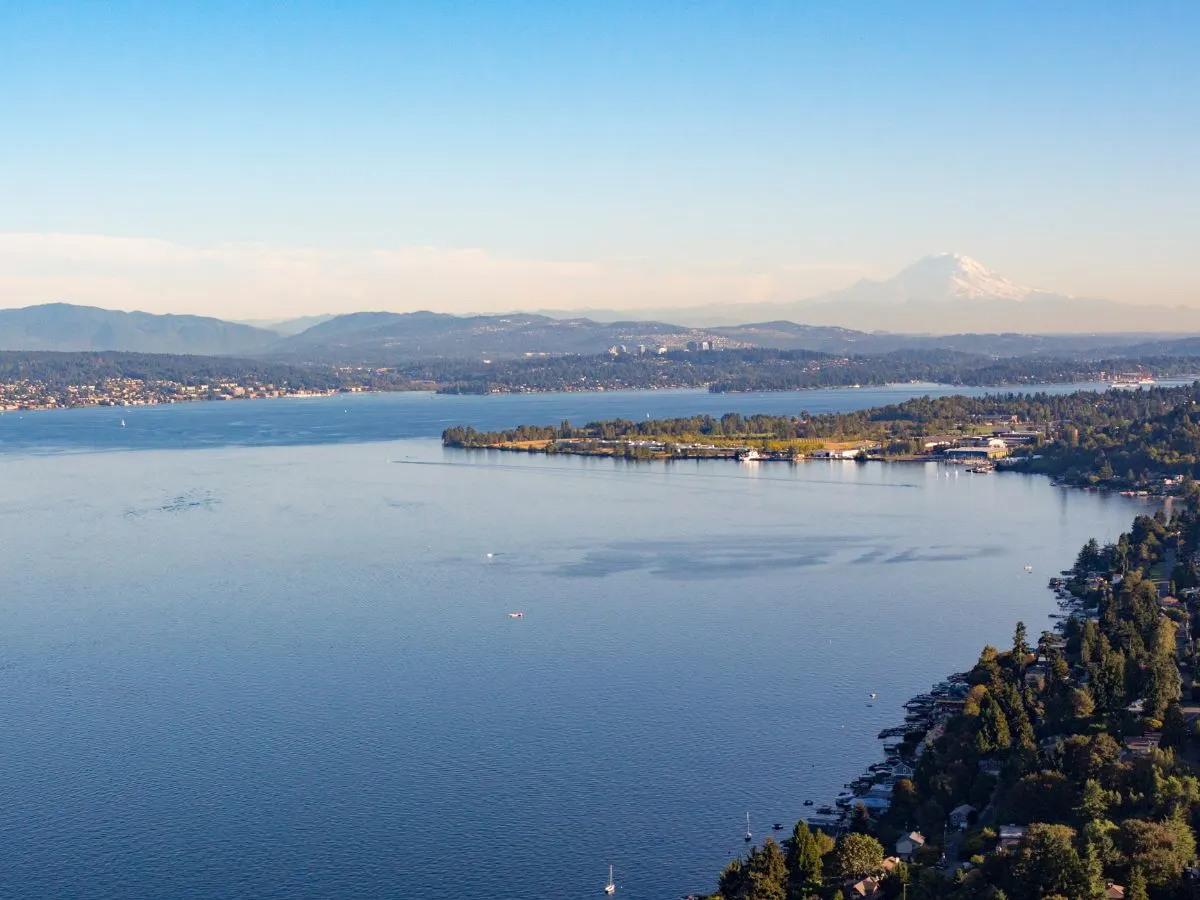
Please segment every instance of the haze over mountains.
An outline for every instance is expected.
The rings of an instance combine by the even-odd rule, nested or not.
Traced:
[[[782,320],[871,331],[935,334],[1018,332],[1033,334],[1063,334],[1087,332],[1131,332],[1190,333],[1200,331],[1200,308],[1133,305],[1103,299],[1075,297],[1017,284],[970,257],[955,253],[939,253],[922,258],[887,280],[864,279],[843,289],[791,302],[719,304],[687,308],[645,310],[643,317],[706,326]],[[603,320],[613,317],[641,317],[629,311],[587,311],[590,316]]]
[[[903,349],[941,348],[996,355],[1062,354],[1140,344],[1168,349],[1181,334],[1200,334],[1200,309],[1133,306],[1101,300],[1079,299],[1019,285],[972,259],[956,254],[939,254],[921,259],[888,280],[863,280],[844,289],[792,304],[733,304],[684,310],[661,310],[662,320],[650,320],[619,313],[459,316],[429,312],[362,312],[270,323],[270,328],[200,316],[123,312],[59,303],[0,311],[0,350],[119,351],[288,358],[343,364],[382,365],[425,358],[507,358],[542,355],[602,353],[613,346],[635,352],[702,346],[817,350],[837,354],[871,354]]]
[[[156,314],[118,311],[60,303],[53,303],[16,309],[0,310],[0,349],[62,351],[114,350],[135,352],[213,355],[247,355],[260,352],[279,340],[279,335],[272,331],[204,316]]]

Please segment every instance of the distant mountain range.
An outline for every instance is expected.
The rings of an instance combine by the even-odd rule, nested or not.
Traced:
[[[277,335],[286,336],[297,334],[325,321],[335,318],[335,314],[321,314],[278,320],[244,320],[238,323],[275,332]]]
[[[688,308],[647,310],[646,317],[707,327],[735,325],[749,321],[798,321],[813,325],[842,327],[858,330],[942,335],[949,334],[1015,332],[1038,334],[1153,332],[1173,334],[1200,332],[1200,308],[1132,305],[1102,299],[1074,297],[1016,284],[966,255],[945,253],[924,257],[886,281],[863,279],[847,288],[792,302],[719,304]],[[602,321],[614,316],[630,317],[630,312],[589,311],[589,315]]]
[[[711,331],[655,322],[621,322],[601,323],[581,318],[554,318],[542,315],[458,316],[428,312],[403,313],[365,312],[338,316],[283,340],[271,349],[274,354],[325,361],[383,364],[389,360],[431,358],[510,358],[523,356],[602,353],[615,346],[634,353],[642,346],[652,353],[660,346],[683,350],[688,343],[714,342],[733,347],[749,346],[747,342]]]
[[[201,316],[148,314],[57,303],[0,311],[0,350],[57,351],[117,351],[151,353],[270,357],[340,363],[381,365],[426,358],[468,359],[602,353],[614,347],[637,353],[640,346],[653,353],[660,347],[683,350],[689,342],[709,342],[731,347],[748,347],[747,341],[709,331],[671,324],[639,322],[600,323],[580,318],[557,319],[540,315],[458,316],[434,313],[361,312],[332,317],[313,317],[315,323],[289,334],[302,324],[298,319],[278,324],[272,329]]]
[[[1121,348],[1151,354],[1200,354],[1200,337],[1181,341],[1184,334],[1200,335],[1200,309],[1132,306],[1101,300],[1078,299],[1018,285],[958,253],[929,256],[884,281],[863,280],[842,290],[792,304],[741,304],[659,312],[668,320],[632,320],[628,314],[595,312],[586,317],[564,313],[459,316],[429,312],[361,312],[335,316],[316,316],[266,323],[237,323],[201,316],[123,312],[59,303],[0,311],[0,350],[113,351],[236,356],[383,366],[419,360],[512,358],[597,353],[620,347],[631,353],[700,346],[811,350],[840,355],[869,355],[908,349],[942,349],[1001,357],[1027,355],[1098,358]]]
[[[787,320],[730,326],[713,326],[710,332],[752,346],[784,350],[800,349],[815,350],[835,355],[874,355],[909,349],[920,350],[940,349],[999,357],[1033,356],[1098,358],[1125,347],[1160,347],[1159,355],[1170,355],[1168,348],[1178,344],[1200,345],[1200,339],[1181,339],[1176,336],[1144,333],[1107,334],[1103,333],[1047,335],[1011,333],[972,333],[941,335],[916,335],[880,331],[871,333],[834,326],[798,325]]]
[[[141,312],[126,312],[58,303],[14,309],[0,309],[0,349],[70,351],[115,350],[134,352],[213,355],[251,355],[261,353],[279,340],[279,335],[272,331],[203,316],[183,315],[160,315]]]

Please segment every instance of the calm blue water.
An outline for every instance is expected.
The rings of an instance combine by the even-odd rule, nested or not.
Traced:
[[[973,660],[983,642],[1007,642],[1019,617],[1037,634],[1054,605],[1043,584],[1089,536],[1115,538],[1140,507],[1132,500],[1054,489],[1043,479],[1011,475],[945,479],[934,465],[673,463],[669,465],[446,451],[431,436],[453,421],[484,427],[619,415],[838,408],[897,399],[898,393],[859,391],[719,397],[696,393],[451,398],[403,395],[6,415],[1,419],[0,692],[4,771],[0,784],[0,896],[30,898],[570,898],[596,895],[614,863],[620,896],[650,900],[710,887],[741,839],[747,809],[757,836],[804,813],[804,799],[828,800],[878,754],[877,730],[900,721],[904,699]],[[142,446],[141,452],[41,452]]]
[[[363,394],[318,398],[192,403],[184,414],[172,406],[59,410],[0,413],[0,453],[15,450],[33,452],[72,450],[158,449],[363,442],[439,436],[448,425],[468,424],[483,430],[507,428],[524,423],[554,423],[567,418],[578,423],[620,417],[636,419],[730,412],[784,414],[854,410],[900,402],[918,395],[937,396],[955,393],[979,396],[988,389],[954,389],[933,385],[908,385],[894,387],[716,395],[700,390],[633,391],[574,394],[512,394],[489,396],[445,396],[426,393]],[[1037,388],[1051,394],[1096,388],[1095,383],[1080,385],[1052,385]]]

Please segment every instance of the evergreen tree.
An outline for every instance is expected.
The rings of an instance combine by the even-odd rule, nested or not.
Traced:
[[[1167,706],[1163,719],[1163,725],[1161,743],[1161,748],[1184,748],[1188,737],[1186,720],[1178,702],[1172,702]]]
[[[741,859],[733,859],[720,873],[718,884],[718,895],[724,900],[745,900],[748,884],[748,874]]]
[[[1164,715],[1168,704],[1179,699],[1181,695],[1181,681],[1178,669],[1172,657],[1166,654],[1157,653],[1146,668],[1143,690],[1145,714],[1160,720]]]
[[[1085,620],[1080,633],[1080,661],[1085,664],[1097,661],[1096,651],[1098,642],[1098,631],[1096,623],[1090,620]]]
[[[1075,900],[1093,897],[1092,873],[1087,862],[1081,858],[1074,846],[1074,831],[1066,826],[1037,823],[1030,826],[1013,866],[1014,881],[1021,888],[1020,896],[1034,898],[1057,894]]]
[[[746,900],[787,900],[787,872],[784,854],[778,844],[769,836],[764,842],[762,849],[752,851],[747,865],[748,885]]]
[[[1095,538],[1090,538],[1083,546],[1079,552],[1075,565],[1076,571],[1083,573],[1097,568],[1100,564],[1101,555],[1099,544]],[[1112,478],[1110,466],[1108,478]]]
[[[1100,860],[1103,865],[1114,865],[1122,858],[1113,836],[1117,830],[1117,825],[1106,819],[1095,819],[1085,824],[1082,831],[1082,839],[1085,846]]]
[[[1027,634],[1026,627],[1023,621],[1018,621],[1015,629],[1013,645],[1013,657],[1018,669],[1023,669],[1030,650],[1027,640]]]
[[[1082,871],[1080,875],[1081,882],[1080,887],[1086,891],[1084,896],[1090,898],[1104,898],[1106,883],[1105,883],[1102,864],[1096,850],[1089,844],[1085,848],[1082,858]]]
[[[1073,717],[1077,719],[1086,719],[1092,716],[1095,710],[1095,702],[1089,690],[1085,687],[1073,689],[1070,694],[1071,709]]]
[[[1107,646],[1108,642],[1102,636],[1101,641],[1102,658],[1099,669],[1092,684],[1092,695],[1102,710],[1109,713],[1119,711],[1125,704],[1126,690],[1125,686],[1126,674],[1125,656],[1122,651]]]
[[[1087,822],[1106,819],[1110,804],[1109,795],[1095,779],[1090,778],[1085,781],[1079,805],[1076,809],[1082,821]]]
[[[1128,882],[1126,886],[1125,900],[1149,900],[1146,879],[1141,867],[1135,865],[1131,870]]]
[[[988,696],[981,705],[981,713],[979,719],[979,728],[976,734],[975,745],[976,752],[982,755],[998,752],[1008,752],[1012,742],[1008,722],[998,702]]]
[[[814,835],[802,819],[796,825],[793,831],[786,860],[788,872],[788,900],[801,900],[822,885],[822,859],[820,849]]]

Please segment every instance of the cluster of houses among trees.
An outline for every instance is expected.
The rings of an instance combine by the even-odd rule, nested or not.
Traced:
[[[1071,570],[1055,581],[1065,613],[1056,631],[1047,631],[1033,644],[1020,623],[1010,649],[985,648],[968,674],[962,700],[941,704],[921,734],[907,733],[899,747],[907,762],[892,769],[884,802],[857,802],[837,825],[812,828],[802,820],[781,847],[769,839],[720,873],[717,896],[723,900],[797,900],[820,897],[980,900],[1058,898],[1069,900],[1137,900],[1200,897],[1195,830],[1200,826],[1200,707],[1192,697],[1200,654],[1191,634],[1200,598],[1200,515],[1194,488],[1188,508],[1171,516],[1141,516],[1114,545],[1086,544]]]

